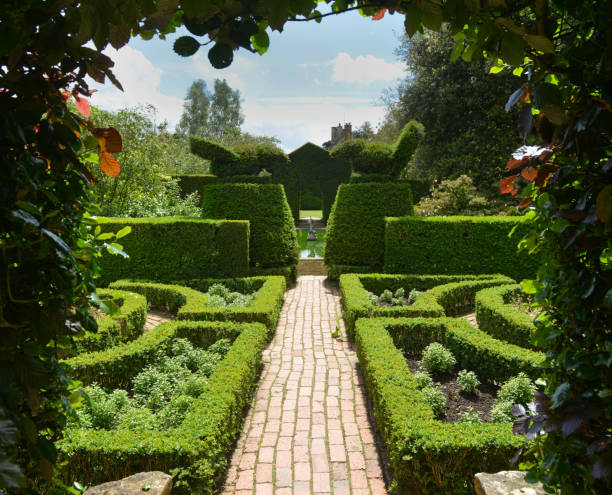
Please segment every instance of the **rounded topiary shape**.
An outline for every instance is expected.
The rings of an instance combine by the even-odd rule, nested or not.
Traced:
[[[441,344],[439,343],[432,343],[426,347],[423,353],[421,365],[433,374],[445,374],[450,372],[456,363],[456,360],[452,353]]]
[[[393,164],[390,173],[395,176],[399,174],[405,168],[421,141],[425,135],[425,130],[423,125],[416,121],[412,120],[405,125],[394,145],[392,149],[392,154],[391,158]]]
[[[211,162],[210,170],[215,176],[224,177],[234,175],[238,175],[244,172],[236,172],[235,170],[240,167],[240,159],[234,152],[218,143],[197,137],[190,136],[190,148],[192,153]]]

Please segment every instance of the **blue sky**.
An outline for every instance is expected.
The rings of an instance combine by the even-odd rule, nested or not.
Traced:
[[[289,152],[308,141],[320,144],[330,138],[330,126],[350,121],[355,128],[368,119],[374,125],[382,119],[385,112],[379,101],[384,89],[396,86],[399,79],[405,76],[404,66],[394,54],[403,30],[403,17],[387,15],[379,21],[361,17],[356,11],[326,18],[319,24],[312,22],[288,23],[283,33],[272,32],[269,50],[262,56],[242,50],[235,52],[233,65],[223,70],[214,69],[208,61],[206,46],[193,57],[181,58],[172,51],[172,44],[177,37],[187,33],[182,29],[165,40],[156,39],[147,41],[136,38],[118,52],[110,48],[107,52],[115,62],[115,72],[125,89],[123,93],[108,84],[104,86],[91,84],[100,91],[92,96],[92,104],[110,110],[137,104],[152,104],[157,108],[160,120],[167,120],[172,128],[176,124],[182,112],[182,104],[188,88],[195,79],[204,79],[211,88],[215,78],[225,78],[232,88],[240,90],[245,121],[242,131],[278,137],[284,150]]]

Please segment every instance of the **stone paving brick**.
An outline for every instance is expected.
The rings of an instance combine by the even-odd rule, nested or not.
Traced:
[[[362,380],[357,368],[358,361],[353,348],[348,342],[343,321],[336,321],[341,312],[338,290],[325,283],[323,277],[306,276],[299,278],[297,285],[287,292],[275,336],[264,353],[264,369],[242,432],[228,470],[222,495],[311,495],[316,494],[387,495],[382,472],[366,410]],[[337,325],[340,329],[340,337],[334,340],[331,336]]]

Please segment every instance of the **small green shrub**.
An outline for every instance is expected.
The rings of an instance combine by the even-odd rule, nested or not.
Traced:
[[[414,373],[414,378],[418,389],[422,389],[433,386],[433,380],[431,376],[428,372],[420,371]]]
[[[444,180],[433,188],[430,196],[421,199],[415,206],[415,214],[422,216],[449,216],[453,215],[476,216],[480,216],[495,213],[491,211],[491,206],[486,198],[478,193],[470,177],[466,175],[462,175],[453,180],[450,179]]]
[[[400,287],[394,293],[394,297],[398,299],[403,299],[405,296],[405,289]]]
[[[245,307],[251,304],[254,299],[254,295],[250,294],[243,294],[239,292],[232,292],[222,284],[216,283],[211,286],[206,294],[208,295],[207,306],[219,308],[228,307],[234,308]]]
[[[432,374],[446,374],[450,372],[456,363],[456,360],[452,353],[441,344],[436,342],[435,342],[428,345],[423,352],[421,365]]]
[[[536,390],[536,386],[528,376],[520,372],[517,376],[510,379],[503,384],[499,391],[494,405],[491,412],[491,418],[493,422],[511,422],[515,419],[511,412],[514,404],[518,404],[525,405],[534,400],[534,395]]]
[[[466,411],[461,412],[459,421],[462,423],[473,424],[478,424],[482,422],[480,418],[480,412],[474,411],[472,406],[469,406]]]
[[[469,371],[464,369],[459,371],[457,379],[461,392],[472,394],[475,392],[480,383],[476,375],[473,371]]]
[[[421,392],[427,404],[431,407],[433,412],[436,417],[442,416],[446,405],[446,397],[445,395],[438,386],[430,386],[422,389]]]
[[[422,292],[415,289],[412,289],[409,294],[408,299],[409,304],[413,304],[415,303],[417,298]]]
[[[379,302],[379,297],[374,294],[373,293],[368,291],[367,294],[370,304],[375,305],[373,306],[378,306]]]
[[[380,300],[383,302],[390,303],[392,303],[393,295],[393,293],[389,290],[387,289],[383,291],[380,296]]]

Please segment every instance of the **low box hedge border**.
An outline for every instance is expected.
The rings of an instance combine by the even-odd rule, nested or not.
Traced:
[[[476,319],[481,330],[499,339],[524,347],[533,348],[531,338],[536,329],[531,317],[513,306],[510,302],[512,298],[523,293],[519,285],[513,284],[482,290],[476,296],[475,306],[476,310]]]
[[[353,339],[355,323],[358,318],[367,317],[438,317],[455,314],[458,310],[468,308],[473,305],[475,293],[483,288],[513,282],[513,280],[503,275],[399,275],[377,274],[342,274],[340,278],[340,289],[343,313],[349,337]],[[424,292],[417,297],[415,303],[409,306],[374,306],[368,299],[367,290],[379,294],[386,288],[394,291],[399,288],[404,288],[407,294],[412,288]]]
[[[259,322],[274,330],[278,321],[286,287],[285,277],[279,276],[270,276],[268,277],[251,277],[231,279],[197,279],[178,282],[179,285],[160,284],[142,281],[123,280],[112,283],[110,287],[144,294],[152,306],[166,309],[175,314],[178,320],[213,321]],[[222,283],[232,290],[243,292],[255,292],[253,301],[249,306],[234,308],[226,308],[206,307],[207,297],[202,291],[206,291],[214,283]]]
[[[131,292],[108,289],[97,289],[97,294],[102,300],[111,299],[119,306],[119,314],[111,316],[107,315],[97,320],[98,326],[97,332],[85,332],[75,336],[76,352],[79,353],[103,350],[123,342],[131,341],[141,335],[147,316],[147,300],[142,295]]]
[[[512,424],[482,424],[444,423],[435,419],[433,411],[424,399],[400,349],[396,345],[387,328],[392,327],[396,334],[411,328],[437,340],[441,339],[453,321],[460,322],[449,318],[433,319],[407,319],[369,318],[358,320],[356,327],[357,353],[368,393],[373,405],[374,416],[392,466],[394,479],[391,488],[394,492],[428,495],[473,493],[473,479],[476,472],[494,472],[509,468],[509,461],[523,444],[523,437],[512,434]],[[455,356],[461,360],[462,353]]]
[[[250,402],[262,362],[262,353],[272,332],[260,323],[242,324],[227,322],[170,322],[162,324],[136,341],[107,351],[107,361],[97,363],[110,372],[117,363],[117,355],[122,352],[121,347],[135,347],[147,341],[149,350],[156,337],[160,343],[170,343],[173,337],[185,337],[191,340],[213,342],[222,337],[233,336],[235,339],[229,352],[211,376],[202,395],[194,402],[181,425],[172,430],[144,432],[96,430],[67,430],[63,439],[57,444],[61,461],[66,461],[62,474],[67,482],[78,480],[84,484],[95,484],[112,479],[119,479],[140,471],[161,471],[170,473],[174,479],[173,493],[216,493],[227,466],[235,440],[241,429],[246,408]],[[134,360],[124,352],[123,364],[132,374],[146,365],[146,360]]]

